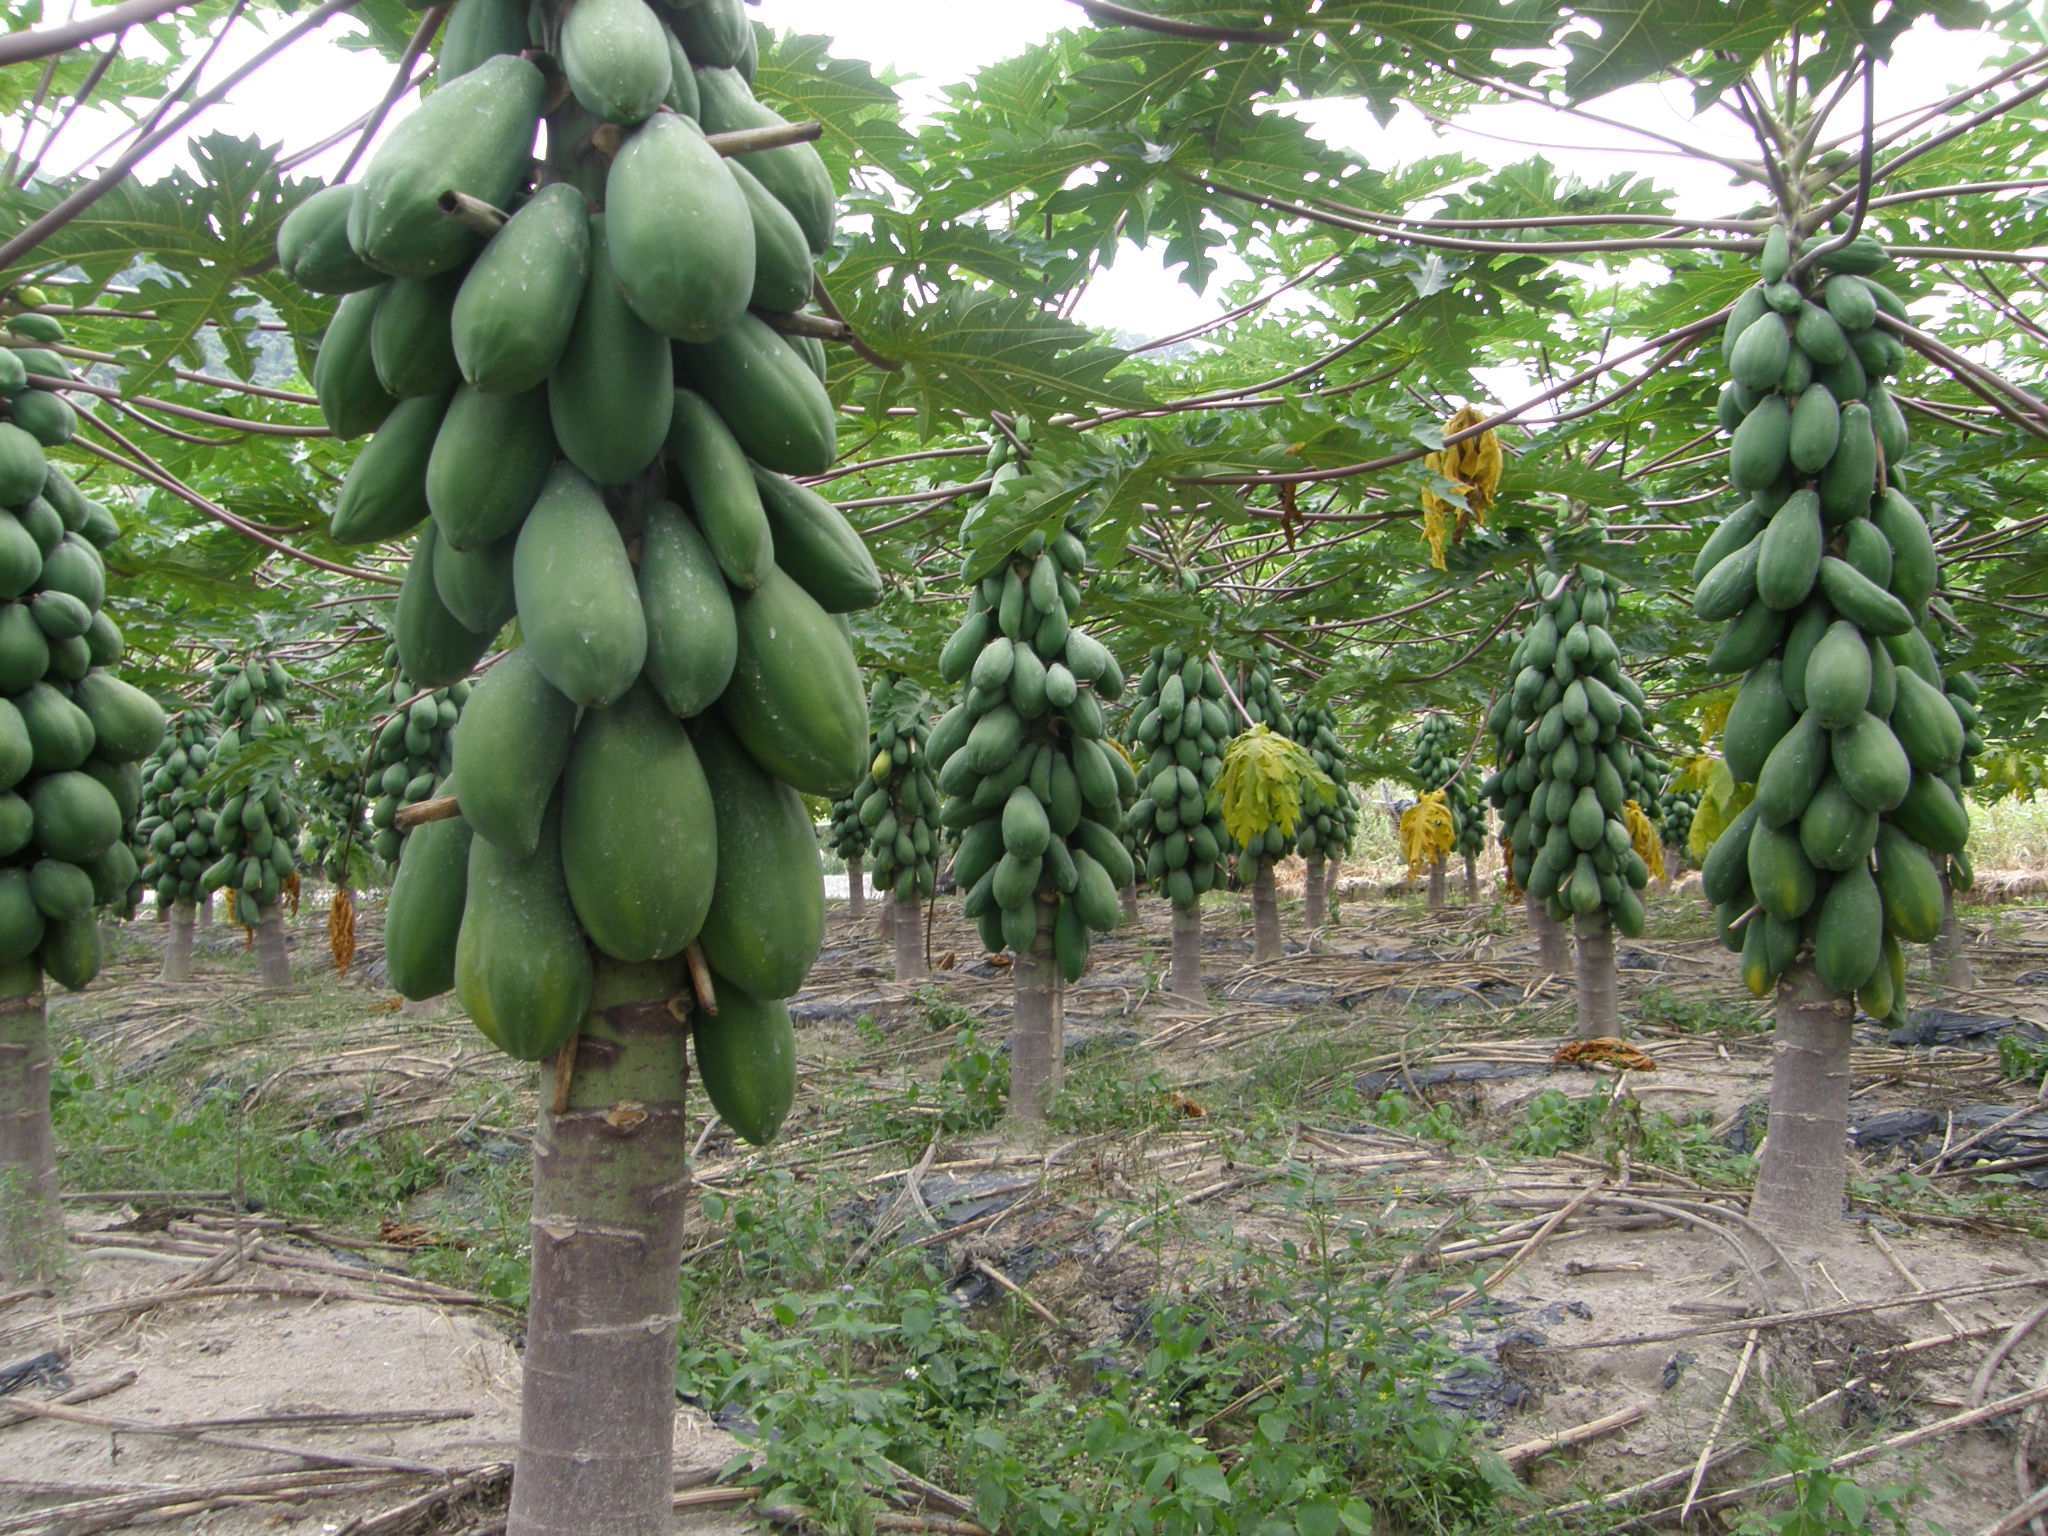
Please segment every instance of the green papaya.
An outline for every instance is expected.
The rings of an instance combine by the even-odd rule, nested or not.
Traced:
[[[860,535],[834,505],[812,489],[754,465],[753,473],[772,535],[775,561],[828,612],[845,612],[869,608],[880,602],[883,589],[880,574]]]
[[[636,686],[610,708],[586,711],[564,772],[561,793],[563,861],[571,902],[590,941],[608,955],[631,963],[680,955],[701,929],[715,885],[717,845],[710,790],[686,729],[649,688]]]
[[[1801,817],[1827,772],[1830,758],[1830,738],[1818,715],[1809,710],[1771,747],[1754,780],[1760,818],[1777,827]]]
[[[1957,794],[1938,776],[1931,774],[1915,774],[1905,796],[1889,814],[1890,822],[1918,843],[1934,852],[1955,855],[1963,853],[1967,845],[1970,827],[1967,809]]]
[[[443,84],[461,77],[497,55],[518,53],[529,46],[527,7],[521,0],[455,0],[442,32],[436,56],[436,79]]]
[[[828,393],[796,352],[759,317],[747,313],[716,339],[704,344],[678,344],[675,349],[676,364],[684,381],[712,403],[750,459],[770,469],[792,475],[819,474],[829,468],[836,454],[837,414]]]
[[[570,903],[561,859],[560,808],[550,805],[532,855],[517,855],[480,836],[472,838],[463,911],[455,952],[455,991],[470,1019],[501,1050],[521,1061],[538,1061],[551,1057],[573,1037],[589,1009],[595,981],[590,951]]]
[[[1879,891],[1867,868],[1858,865],[1836,876],[1821,906],[1814,936],[1814,966],[1820,980],[1837,996],[1852,996],[1864,985],[1882,961],[1883,911]]]
[[[19,518],[8,512],[0,511],[0,596],[9,599],[21,597],[35,587],[42,573],[43,555],[35,538]]]
[[[324,421],[337,438],[350,439],[375,431],[393,411],[398,401],[385,390],[375,371],[371,340],[376,310],[389,287],[388,283],[347,294],[337,306],[317,349],[312,380]]]
[[[549,684],[523,646],[493,664],[472,690],[452,734],[454,763],[460,781],[463,818],[479,835],[515,855],[530,855],[538,845],[543,819],[567,761],[575,733],[577,706]]]
[[[746,457],[716,410],[690,389],[675,390],[666,453],[685,491],[696,525],[728,581],[745,591],[755,590],[775,564],[778,551],[756,482]]]
[[[1909,669],[1897,669],[1897,695],[1889,719],[1890,726],[1914,767],[1925,773],[1937,773],[1957,765],[1964,748],[1964,730],[1960,717],[1945,695]]]
[[[1803,489],[1789,498],[1775,513],[1759,541],[1759,557],[1755,580],[1757,595],[1773,609],[1787,610],[1799,607],[1812,592],[1823,553],[1824,533],[1817,494]]]
[[[1868,406],[1859,400],[1845,405],[1840,412],[1840,441],[1819,478],[1819,494],[1823,515],[1831,526],[1868,513],[1876,486],[1877,450],[1873,421]]]
[[[716,702],[731,680],[738,651],[738,627],[732,599],[711,550],[698,528],[680,508],[666,501],[649,506],[642,534],[636,582],[648,634],[644,677],[678,719],[695,717]]]
[[[1940,876],[1932,859],[1916,841],[1889,824],[1880,828],[1875,848],[1877,865],[1876,884],[1883,902],[1885,927],[1901,938],[1920,943],[1931,943],[1939,936],[1943,922],[1945,903]]]
[[[1851,797],[1866,808],[1879,813],[1890,812],[1905,798],[1913,778],[1908,758],[1887,723],[1865,712],[1852,725],[1834,732],[1831,757],[1834,771]]]
[[[1708,623],[1735,618],[1756,599],[1758,574],[1764,539],[1759,537],[1727,556],[1709,572],[1696,589],[1693,606],[1696,617]]]
[[[121,837],[121,808],[105,785],[89,774],[71,770],[44,774],[26,792],[33,816],[35,845],[47,856],[81,865],[89,864]]]
[[[111,763],[138,762],[148,757],[161,741],[165,725],[165,713],[152,697],[108,672],[94,669],[86,674],[73,689],[73,699],[93,728],[95,755]]]
[[[1754,826],[1747,846],[1747,872],[1751,889],[1766,912],[1787,921],[1801,917],[1813,903],[1818,891],[1816,872],[1804,856],[1795,828],[1772,827],[1760,819]]]
[[[717,841],[716,884],[698,943],[713,970],[749,997],[761,1002],[795,994],[822,946],[824,929],[823,889],[812,822],[796,791],[767,774],[713,713],[692,721],[691,732],[711,794]]]
[[[343,481],[330,521],[330,536],[341,544],[367,544],[396,539],[424,521],[430,512],[425,491],[428,465],[448,404],[448,396],[418,396],[400,403],[380,426],[370,443],[359,453]]]
[[[28,604],[16,602],[0,603],[0,693],[10,697],[21,693],[48,674],[51,658],[50,643],[35,620]]]
[[[678,11],[673,24],[691,59],[702,67],[735,68],[746,57],[752,29],[742,0],[699,0],[694,4]]]
[[[773,1140],[793,1104],[796,1086],[796,1052],[794,1032],[785,1003],[777,999],[757,1002],[713,972],[713,989],[719,1001],[715,1015],[699,1007],[692,1014],[692,1033],[696,1071],[717,1114],[736,1134],[753,1145],[764,1146]]]
[[[433,584],[440,603],[460,627],[488,641],[496,636],[516,611],[512,568],[515,540],[509,537],[472,551],[459,550],[445,537],[437,533],[432,542],[430,559]]]
[[[425,823],[405,838],[388,902],[385,929],[386,965],[391,985],[403,998],[418,1001],[444,994],[455,986],[455,956],[465,912],[473,833],[466,815]],[[465,799],[453,777],[441,785],[441,792]]]
[[[1825,384],[1812,383],[1801,392],[1792,412],[1788,454],[1792,466],[1801,473],[1809,475],[1821,472],[1834,456],[1842,434],[1842,410]]]
[[[1738,490],[1759,491],[1777,481],[1789,462],[1791,415],[1789,404],[1782,395],[1772,394],[1763,398],[1744,418],[1732,437],[1729,456],[1729,477]]]
[[[1818,575],[1819,589],[1837,612],[1867,633],[1882,636],[1900,635],[1913,628],[1912,616],[1900,600],[1873,582],[1845,560],[1831,555],[1823,557]]]
[[[1813,648],[1804,668],[1804,690],[1808,708],[1831,730],[1853,725],[1870,704],[1872,672],[1869,648],[1861,631],[1847,620],[1835,620]]]
[[[464,275],[450,318],[451,345],[464,380],[487,394],[520,394],[543,385],[566,350],[591,270],[590,215],[584,196],[573,184],[558,182],[541,187],[493,238]]]
[[[575,467],[558,464],[519,533],[514,554],[514,583],[524,648],[547,681],[577,704],[600,708],[623,696],[639,675],[647,653],[647,628],[638,597],[635,575],[616,523],[595,486]]]
[[[92,752],[95,738],[90,720],[70,699],[46,683],[37,682],[12,698],[12,703],[19,712],[32,746],[32,762],[35,772],[45,773],[81,767]]]
[[[363,261],[349,244],[347,230],[349,214],[357,189],[349,184],[323,188],[296,205],[279,226],[277,237],[278,266],[299,287],[313,293],[347,295],[384,282],[383,274]]]
[[[441,537],[457,550],[485,550],[516,534],[538,497],[555,457],[545,395],[537,389],[523,394],[486,394],[466,384],[455,392],[435,436],[426,465],[423,495]]]
[[[1780,663],[1774,658],[1767,658],[1748,674],[1729,713],[1724,729],[1723,746],[1729,769],[1739,783],[1755,783],[1768,756],[1793,726],[1797,716],[1782,687]]]
[[[832,180],[815,148],[806,142],[752,153],[741,157],[748,168],[791,214],[802,228],[813,255],[824,256],[832,249],[837,210]],[[787,126],[781,116],[755,99],[745,80],[732,69],[707,68],[696,71],[702,125],[707,133],[720,133],[752,128]]]
[[[667,437],[673,412],[674,362],[669,342],[639,318],[626,301],[610,261],[606,217],[598,214],[590,219],[591,248],[588,278],[566,349],[547,380],[547,399],[556,439],[569,461],[600,486],[622,485],[634,479],[656,460]]]
[[[450,337],[450,320],[462,274],[450,273],[427,279],[402,279],[391,282],[373,318],[371,334],[372,363],[386,391],[399,400],[426,395],[446,397],[461,380]]]
[[[49,923],[37,952],[37,961],[46,976],[70,990],[82,990],[96,977],[104,961],[98,921],[93,914],[88,913],[78,917]]]
[[[436,529],[430,521],[416,541],[399,596],[392,628],[402,669],[414,684],[431,688],[442,687],[464,678],[489,647],[491,636],[466,629],[442,601],[434,572]]]
[[[814,263],[804,231],[795,218],[739,159],[724,162],[745,199],[751,220],[754,251],[754,281],[749,302],[751,308],[772,313],[792,312],[805,308],[813,295]]]
[[[576,0],[563,15],[556,53],[574,98],[586,111],[605,122],[628,125],[644,123],[662,105],[672,86],[672,67],[662,22],[643,0]]]
[[[514,53],[491,58],[458,78],[445,82],[391,131],[364,171],[348,220],[349,241],[359,256],[378,269],[399,277],[427,277],[462,266],[482,241],[480,236],[442,210],[443,197],[460,192],[500,209],[509,206],[528,174],[545,92],[545,78],[534,64]]]
[[[761,765],[784,782],[806,793],[837,796],[857,782],[867,766],[868,726],[865,697],[850,643],[829,615],[790,577],[773,567],[758,590],[737,597],[738,649],[732,680],[719,702],[720,715]]]
[[[1838,779],[1829,774],[1815,790],[1799,819],[1798,830],[1802,851],[1817,870],[1840,872],[1862,864],[1875,846],[1879,824],[1877,814],[1858,804],[1845,790]]]
[[[1893,558],[1891,593],[1914,614],[1922,610],[1938,586],[1939,562],[1926,521],[1910,501],[1896,489],[1889,488],[1878,498],[1871,517],[1889,544]]]
[[[610,167],[606,185],[606,216],[611,264],[627,303],[648,326],[667,337],[693,342],[710,342],[745,315],[757,279],[753,220],[744,191],[695,123],[672,112],[650,118],[632,133]],[[647,10],[641,0],[596,0],[600,3]],[[578,10],[593,0],[578,0]]]

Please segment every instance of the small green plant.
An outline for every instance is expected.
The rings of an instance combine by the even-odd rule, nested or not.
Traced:
[[[1523,1155],[1544,1157],[1570,1151],[1588,1152],[1614,1163],[1625,1153],[1630,1159],[1710,1182],[1741,1183],[1750,1179],[1753,1160],[1713,1139],[1710,1116],[1675,1117],[1661,1111],[1647,1110],[1630,1094],[1598,1094],[1576,1099],[1554,1089],[1544,1089],[1529,1102],[1507,1139],[1510,1150]]]
[[[2008,1080],[2040,1081],[2048,1072],[2048,1043],[2037,1044],[2022,1038],[2015,1032],[2009,1032],[2000,1036],[1997,1043],[1997,1052],[2002,1076]]]
[[[1395,1089],[1381,1093],[1371,1106],[1370,1117],[1375,1124],[1410,1135],[1455,1147],[1465,1143],[1466,1132],[1448,1105],[1439,1103],[1419,1109],[1406,1095]]]
[[[1767,1032],[1772,1026],[1768,1008],[1731,1001],[1717,993],[1694,995],[1657,985],[1645,991],[1633,1006],[1638,1019],[1646,1025],[1698,1034],[1747,1035]]]
[[[1792,1475],[1790,1506],[1781,1510],[1745,1512],[1734,1529],[1741,1536],[1856,1536],[1877,1531],[1909,1532],[1907,1513],[1915,1499],[1914,1489],[1894,1483],[1867,1489],[1850,1476],[1831,1470],[1828,1458],[1790,1421],[1770,1447],[1770,1459],[1779,1472]]]

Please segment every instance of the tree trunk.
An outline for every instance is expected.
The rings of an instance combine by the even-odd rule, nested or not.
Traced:
[[[1474,855],[1468,853],[1463,856],[1465,892],[1467,905],[1477,905],[1479,900],[1479,888],[1477,872],[1477,861]]]
[[[1541,900],[1531,894],[1525,896],[1525,910],[1538,942],[1540,966],[1550,975],[1562,977],[1570,971],[1572,964],[1565,931],[1561,924],[1550,916]]]
[[[214,921],[214,897],[209,893],[202,896],[196,904],[196,926],[200,928],[210,928]]]
[[[657,984],[641,984],[635,969],[618,968],[612,989],[629,994],[588,1017],[574,1049],[574,1072],[563,1113],[553,1112],[545,1069],[534,1155],[531,1292],[522,1378],[522,1418],[507,1536],[667,1536],[672,1530],[672,1456],[679,1275],[688,1184],[685,1124],[686,1030],[669,1011],[665,971]]]
[[[1825,1244],[1842,1232],[1845,1185],[1851,1034],[1854,1007],[1850,1000],[1833,996],[1806,962],[1782,976],[1777,990],[1773,1072],[1769,1098],[1768,1136],[1749,1215],[1775,1237],[1813,1245]]]
[[[895,923],[895,903],[892,899],[885,898],[878,900],[877,934],[885,942],[893,942]]]
[[[1338,902],[1338,891],[1342,870],[1341,858],[1328,861],[1327,874],[1327,885],[1325,895],[1326,921],[1329,926],[1335,926],[1339,923]]]
[[[1614,931],[1605,910],[1576,919],[1576,1014],[1574,1038],[1585,1039],[1619,1037],[1622,1032],[1618,1015]]]
[[[1945,870],[1942,878],[1943,898],[1942,925],[1934,946],[1934,956],[1944,986],[1952,990],[1968,990],[1975,988],[1978,979],[1967,950],[1967,939],[1956,917],[1953,885]]]
[[[849,917],[856,922],[864,919],[866,907],[865,896],[865,876],[862,859],[857,855],[846,860],[848,880],[848,907]]]
[[[1134,881],[1125,886],[1121,892],[1121,899],[1123,926],[1130,927],[1137,927],[1141,921],[1137,888]]]
[[[1171,936],[1172,958],[1171,989],[1175,996],[1194,1002],[1206,1002],[1206,995],[1202,975],[1202,921],[1199,903],[1187,907],[1173,906],[1171,912]]]
[[[1445,905],[1446,887],[1446,862],[1440,858],[1432,863],[1429,869],[1427,887],[1427,909],[1431,914],[1441,913]]]
[[[1283,951],[1273,860],[1262,857],[1257,861],[1253,889],[1254,931],[1255,939],[1254,962],[1263,962],[1281,959]]]
[[[1060,1004],[1058,974],[1052,947],[1053,921],[1051,906],[1040,903],[1038,933],[1030,951],[1013,955],[1014,1016],[1011,1037],[1011,1079],[1009,1116],[1020,1125],[1034,1126],[1043,1122],[1048,1105],[1063,1082],[1063,1014]]]
[[[63,1270],[66,1255],[63,1219],[58,1195],[55,1150],[50,1111],[51,1059],[45,999],[38,982],[35,993],[0,999],[0,1282],[10,1286],[54,1279]]]
[[[925,959],[925,929],[921,907],[916,897],[906,899],[892,896],[887,899],[897,907],[893,929],[895,979],[900,982],[923,980],[929,975]]]
[[[1663,847],[1664,863],[1664,874],[1658,887],[1662,891],[1668,891],[1675,880],[1682,871],[1682,852],[1676,845],[1666,843]]]
[[[291,984],[292,978],[282,908],[277,904],[261,911],[255,931],[261,978],[266,986],[285,987]]]
[[[1327,890],[1325,880],[1325,860],[1318,854],[1306,860],[1304,922],[1311,931],[1321,928],[1327,920]]]
[[[169,931],[160,978],[164,982],[185,982],[191,979],[193,972],[193,950],[195,919],[195,905],[185,902],[176,902],[169,908]]]

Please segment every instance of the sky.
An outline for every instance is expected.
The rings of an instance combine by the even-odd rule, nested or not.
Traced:
[[[1490,165],[1505,165],[1539,152],[1562,170],[1592,181],[1623,172],[1645,173],[1672,190],[1680,213],[1720,214],[1751,200],[1711,166],[1666,153],[1634,136],[1527,104],[1472,110],[1455,130],[1442,128],[1407,106],[1383,128],[1359,102],[1332,101],[1301,109],[1316,133],[1370,163],[1390,166],[1453,150]],[[912,113],[929,111],[947,85],[1085,18],[1072,0],[868,0],[760,0],[754,16],[773,29],[829,34],[837,52],[894,72]],[[202,121],[199,130],[284,138],[293,149],[316,142],[360,114],[389,84],[388,63],[314,38],[260,71]],[[1129,248],[1096,279],[1078,312],[1080,320],[1128,335],[1163,335],[1200,322],[1226,308],[1216,282],[1204,296],[1195,294],[1152,253]],[[1899,53],[1904,63],[1879,72],[1879,115],[1922,103],[1985,73],[1986,39],[1920,26]],[[1619,92],[1597,104],[1605,114],[1717,149],[1753,153],[1742,127],[1724,113],[1694,119],[1684,86],[1646,84]],[[67,134],[68,149],[80,154],[111,137],[119,122],[102,118]],[[248,56],[262,43],[253,36],[223,51],[227,61]],[[305,169],[332,173],[344,152],[338,149]],[[143,165],[144,176],[168,164],[174,149]],[[1223,280],[1237,275],[1226,262]]]

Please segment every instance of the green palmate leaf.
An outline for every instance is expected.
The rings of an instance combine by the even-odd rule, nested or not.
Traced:
[[[1211,794],[1230,835],[1242,847],[1276,826],[1283,837],[1291,837],[1300,819],[1305,798],[1312,795],[1323,806],[1336,802],[1336,788],[1301,745],[1259,723],[1230,741],[1224,753],[1224,770]]]
[[[818,121],[825,131],[819,146],[843,188],[855,166],[880,166],[906,187],[917,188],[924,182],[924,167],[913,140],[900,124],[901,106],[894,90],[864,62],[834,55],[832,38],[791,32],[777,36],[762,51],[754,79],[756,93],[794,121]]]

